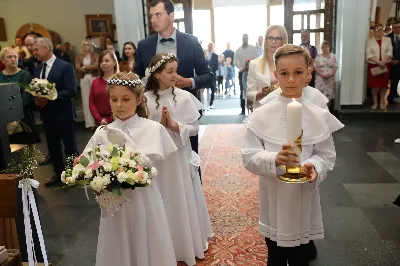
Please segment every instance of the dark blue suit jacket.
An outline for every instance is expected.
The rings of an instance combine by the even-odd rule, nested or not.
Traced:
[[[55,84],[57,90],[58,96],[56,100],[50,101],[50,99],[48,103],[45,107],[41,108],[41,120],[44,122],[56,122],[63,121],[65,122],[74,121],[75,115],[73,100],[77,90],[77,83],[76,79],[75,72],[71,64],[57,58],[56,58],[47,78],[48,81]],[[34,71],[34,78],[40,78],[40,73],[43,67],[42,63]]]
[[[211,62],[210,60],[209,65],[210,67],[212,72],[214,73],[218,70],[219,66],[219,61],[218,56],[217,54],[213,52],[211,55]]]
[[[194,78],[196,87],[195,91],[191,89],[187,89],[195,95],[200,88],[210,87],[213,81],[213,75],[205,58],[203,50],[197,38],[192,35],[183,33],[177,30],[176,31],[176,44],[177,56],[179,61],[178,70],[178,74],[185,78]],[[158,34],[156,33],[139,42],[136,52],[135,65],[135,73],[139,75],[141,78],[145,76],[145,69],[148,67],[151,60],[156,53]],[[194,74],[195,71],[196,77]]]

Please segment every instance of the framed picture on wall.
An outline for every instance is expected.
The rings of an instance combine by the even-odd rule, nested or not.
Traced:
[[[86,15],[85,17],[86,19],[87,35],[91,35],[93,37],[100,37],[100,35],[113,37],[113,33],[114,27],[113,29],[112,15],[96,14],[98,15]]]
[[[7,41],[6,29],[5,28],[4,18],[0,18],[0,41]]]

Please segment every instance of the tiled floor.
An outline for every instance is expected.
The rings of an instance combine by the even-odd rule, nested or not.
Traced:
[[[393,144],[393,140],[400,135],[400,124],[387,121],[343,121],[347,127],[334,135],[337,152],[337,160],[335,169],[323,183],[321,189],[321,202],[324,216],[325,232],[325,240],[315,241],[318,249],[318,259],[310,265],[371,266],[383,266],[400,265],[400,208],[391,204],[400,191],[400,145]],[[44,233],[49,257],[53,264],[61,266],[94,265],[100,211],[93,198],[88,201],[85,197],[83,191],[79,189],[56,191],[40,186],[38,193],[38,199]],[[79,125],[77,131],[78,146],[81,150],[86,144],[92,133],[85,130]],[[36,175],[42,184],[45,179],[52,176],[51,166],[37,168]],[[226,116],[208,116],[213,118],[212,122],[221,124],[232,123]],[[236,119],[236,123],[240,123],[243,117],[232,115],[232,119]],[[38,146],[46,154],[46,148],[44,142]],[[201,120],[201,125],[208,119],[206,115]],[[201,126],[201,133],[206,127]]]

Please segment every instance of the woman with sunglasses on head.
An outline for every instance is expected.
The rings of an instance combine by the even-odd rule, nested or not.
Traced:
[[[254,59],[250,61],[247,82],[247,91],[246,96],[247,100],[253,102],[253,107],[257,109],[260,105],[260,101],[273,90],[273,86],[277,84],[278,82],[273,73],[275,69],[273,58],[273,56],[276,50],[288,42],[288,37],[286,29],[282,26],[278,25],[270,25],[267,29],[265,37],[266,39],[264,43],[264,49],[262,57]]]
[[[134,43],[132,42],[126,42],[123,47],[122,58],[123,61],[120,64],[120,71],[123,72],[134,72],[135,59],[136,47]]]

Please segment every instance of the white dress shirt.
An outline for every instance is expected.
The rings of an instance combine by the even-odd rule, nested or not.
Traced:
[[[176,29],[174,29],[174,30],[170,37],[165,37],[165,38],[160,34],[158,32],[158,38],[157,42],[156,53],[172,53],[176,55],[177,53],[176,34]],[[161,39],[167,39],[169,38],[173,39],[173,41],[161,42]]]
[[[176,33],[176,29],[174,29],[174,30],[170,37],[164,37],[160,34],[158,32],[158,36],[156,49],[156,53],[172,53],[176,55],[177,55],[177,44]],[[195,82],[193,78],[189,78],[191,79],[192,87],[193,89],[196,88]],[[169,38],[173,39],[173,41],[161,42],[161,39],[169,39]]]
[[[45,79],[47,79],[53,65],[56,59],[56,56],[53,54],[51,58],[48,60],[42,63],[46,63],[47,66],[46,67]],[[42,76],[43,67],[42,70],[41,70],[39,78],[43,77]],[[43,65],[44,67],[44,64]]]

